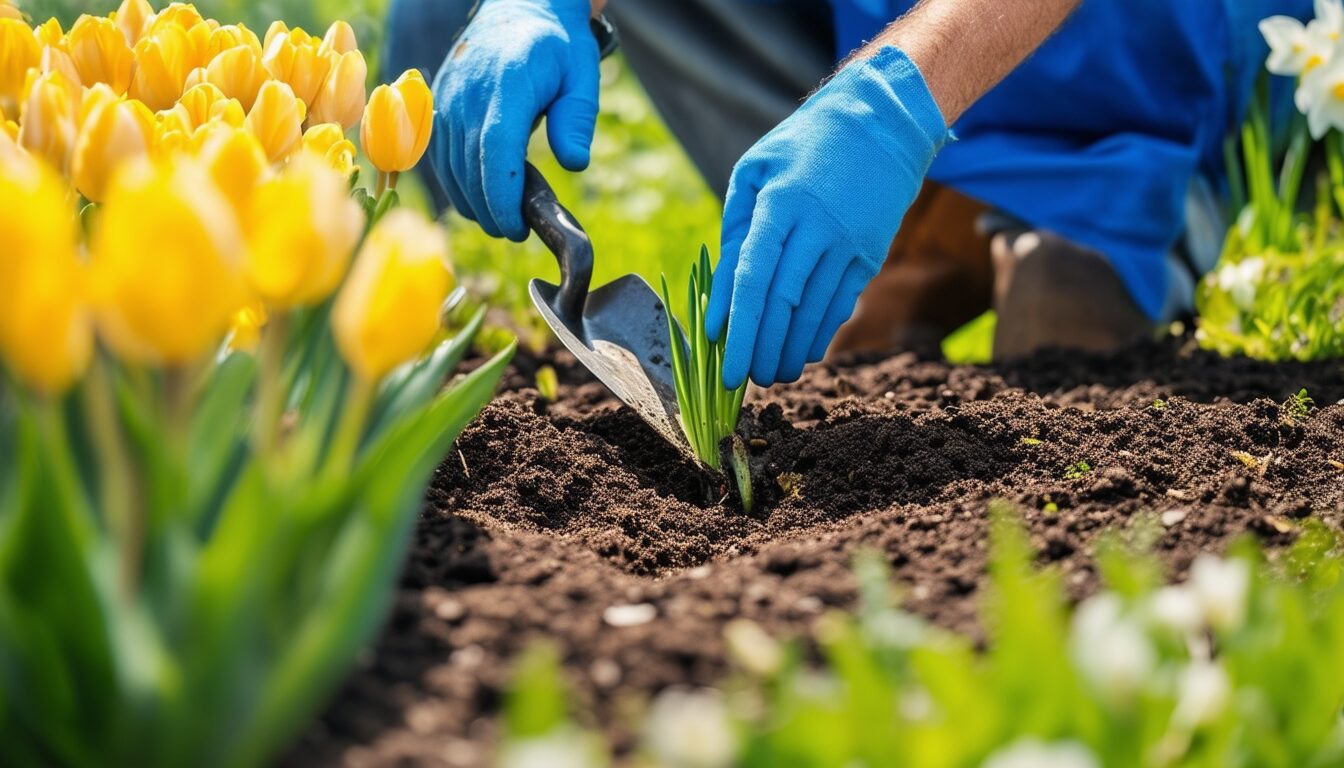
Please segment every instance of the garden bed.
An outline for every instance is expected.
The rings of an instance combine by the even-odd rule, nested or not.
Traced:
[[[902,357],[870,364],[815,368],[798,384],[750,394],[740,430],[752,441],[758,508],[749,516],[564,356],[553,359],[561,383],[557,402],[547,402],[531,387],[540,361],[520,358],[505,380],[505,391],[465,433],[434,479],[388,627],[332,704],[284,761],[291,765],[487,765],[511,662],[522,649],[543,639],[561,647],[576,701],[621,748],[647,695],[670,685],[714,685],[727,672],[722,627],[737,616],[753,619],[777,636],[805,635],[819,614],[854,602],[851,556],[866,547],[883,551],[905,589],[905,607],[945,627],[979,636],[974,610],[984,578],[988,501],[1004,497],[1018,506],[1042,561],[1061,568],[1073,599],[1098,588],[1089,548],[1101,532],[1148,519],[1159,533],[1155,550],[1177,576],[1200,551],[1217,551],[1248,531],[1272,546],[1293,540],[1299,520],[1314,513],[1337,526],[1344,498],[1344,383],[1339,363],[1270,365],[1216,357],[1171,339],[1112,357],[1048,354],[1010,367],[970,368]],[[1280,404],[1304,387],[1321,407],[1296,418]]]

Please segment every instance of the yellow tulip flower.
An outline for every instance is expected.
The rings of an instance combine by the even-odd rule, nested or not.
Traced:
[[[349,196],[346,178],[329,167],[323,158],[307,151],[294,157],[283,172],[258,188],[252,197],[245,223],[248,246],[248,273],[253,289],[273,308],[286,309],[313,305],[328,297],[340,283],[363,229],[363,209]]]
[[[243,127],[246,114],[244,108],[237,99],[229,98],[220,88],[208,82],[189,87],[170,112],[176,113],[176,117],[184,128],[189,132],[193,132],[211,120],[217,119],[233,127]]]
[[[357,38],[353,29],[349,23],[343,20],[337,20],[330,25],[321,43],[320,50],[323,54],[344,54],[358,50]]]
[[[65,34],[58,19],[53,17],[31,31],[40,46],[45,47],[51,47],[68,52]]]
[[[178,26],[167,25],[141,38],[136,44],[134,50],[136,65],[130,91],[131,96],[145,103],[151,110],[158,111],[170,108],[182,94],[187,76],[191,69],[189,58],[189,42],[185,31]]]
[[[114,22],[121,31],[128,45],[133,47],[146,32],[155,14],[147,0],[124,0],[111,16]]]
[[[319,53],[320,41],[300,29],[294,29],[287,34],[275,36],[268,44],[262,58],[263,64],[273,77],[288,84],[296,96],[307,105],[313,104],[332,66],[332,59]]]
[[[83,267],[77,252],[76,217],[67,199],[63,182],[34,159],[24,156],[0,164],[0,215],[0,232],[4,232],[4,248],[0,248],[0,359],[4,360],[19,379],[37,392],[52,395],[65,391],[81,374],[92,354],[92,328],[85,300]]]
[[[15,163],[28,159],[28,154],[17,144],[18,126],[15,121],[4,121],[0,126],[0,166],[10,163]]]
[[[80,97],[80,88],[58,72],[39,73],[35,70],[30,73],[20,114],[19,144],[33,154],[42,158],[61,173],[68,173],[69,163],[77,126],[76,119]]]
[[[255,103],[246,118],[245,125],[259,140],[271,162],[279,162],[285,159],[299,146],[302,136],[302,125],[306,116],[306,110],[303,102],[297,99],[289,86],[277,80],[266,81],[260,89]]]
[[[179,365],[201,358],[221,340],[234,313],[249,299],[243,269],[243,242],[233,210],[200,164],[180,156],[172,162],[141,161],[127,166],[114,178],[100,212],[91,247],[93,272],[97,288],[97,323],[109,345],[125,359],[164,365]]]
[[[263,39],[263,50],[269,49],[273,42],[277,37],[286,35],[290,32],[287,24],[281,20],[276,20],[270,24]]]
[[[311,120],[315,123],[337,123],[346,131],[359,123],[364,111],[366,101],[365,84],[367,77],[367,68],[363,55],[357,50],[333,56],[333,63],[330,73],[321,88],[315,101],[311,106]]]
[[[237,99],[245,110],[251,110],[261,86],[269,79],[269,74],[262,63],[260,54],[249,45],[241,45],[226,50],[214,57],[205,68],[206,81],[214,84],[229,97]]]
[[[51,46],[43,46],[37,70],[42,73],[57,71],[70,82],[76,85],[82,85],[82,80],[74,61],[68,53],[59,48]]]
[[[174,26],[186,30],[205,23],[205,19],[191,3],[172,2],[152,18],[149,30],[151,34],[159,32],[165,27]]]
[[[12,117],[17,114],[17,107],[29,69],[39,65],[41,48],[31,29],[23,21],[4,17],[0,22],[0,111]]]
[[[72,161],[72,181],[81,194],[93,203],[102,202],[109,182],[113,174],[128,161],[147,155],[154,141],[155,121],[153,114],[140,102],[133,100],[119,100],[104,103],[93,109],[81,125],[76,139]]]
[[[433,107],[432,95],[420,72],[414,69],[405,71],[393,84],[377,86],[370,97],[361,122],[361,143],[365,153],[376,168],[385,173],[402,172],[414,167],[426,150],[432,129]]]
[[[263,50],[259,39],[245,24],[239,24],[222,26],[212,31],[205,52],[205,59],[207,64],[222,52],[241,45],[251,48],[259,57]]]
[[[0,19],[10,19],[23,20],[23,13],[14,5],[12,0],[0,0]]]
[[[440,310],[455,281],[447,262],[448,246],[444,231],[421,215],[402,208],[387,214],[371,231],[360,250],[350,274],[338,294],[333,307],[331,323],[337,347],[354,372],[367,382],[377,381],[399,365],[421,354],[434,339],[440,328]]]
[[[305,133],[302,144],[303,150],[322,158],[327,165],[347,179],[356,170],[355,161],[356,149],[353,143],[346,138],[340,125],[333,123],[322,123],[311,126]]]
[[[135,60],[133,53],[120,29],[110,19],[84,15],[72,27],[67,37],[69,53],[79,73],[80,81],[88,87],[96,83],[107,83],[117,94],[125,94],[130,87]]]
[[[241,219],[247,214],[252,197],[258,186],[268,179],[271,171],[269,161],[261,144],[253,134],[245,129],[222,128],[214,130],[204,130],[205,136],[199,152],[200,159],[216,185],[229,201],[234,211]]]

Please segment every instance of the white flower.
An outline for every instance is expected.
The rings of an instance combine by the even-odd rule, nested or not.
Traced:
[[[1189,586],[1198,598],[1207,622],[1216,629],[1235,630],[1245,622],[1250,581],[1250,573],[1247,564],[1240,560],[1223,560],[1211,555],[1203,554],[1196,559],[1190,570]]]
[[[543,736],[506,742],[500,749],[498,765],[502,768],[591,768],[608,764],[593,738],[571,727],[559,727]]]
[[[1195,661],[1184,668],[1179,675],[1177,704],[1172,719],[1184,728],[1193,729],[1212,723],[1224,712],[1231,697],[1231,684],[1223,668],[1216,663],[1207,661]]]
[[[1257,291],[1265,270],[1265,261],[1259,257],[1251,257],[1236,263],[1224,264],[1217,272],[1217,283],[1219,288],[1229,295],[1234,305],[1243,312],[1252,311]]]
[[[1312,23],[1318,25],[1332,42],[1338,42],[1344,35],[1344,0],[1315,0],[1314,6],[1315,18]]]
[[[1086,600],[1075,613],[1070,639],[1071,655],[1084,677],[1106,697],[1119,702],[1128,701],[1144,687],[1156,664],[1156,652],[1141,626],[1127,615],[1121,598],[1111,593],[1103,593]]]
[[[1189,636],[1201,631],[1204,623],[1204,613],[1198,598],[1191,589],[1183,586],[1167,586],[1158,590],[1148,599],[1147,610],[1150,620],[1156,625],[1181,636]]]
[[[1069,741],[1047,743],[1028,737],[994,753],[982,764],[982,768],[1100,768],[1100,763],[1090,750],[1080,743]]]
[[[664,768],[724,768],[732,764],[737,752],[737,738],[729,719],[727,709],[720,695],[712,690],[691,691],[672,689],[659,695],[653,704],[645,723],[645,743],[656,763]]]
[[[1313,138],[1320,139],[1331,129],[1344,129],[1344,57],[1335,56],[1328,62],[1310,70],[1303,76],[1295,95],[1297,108],[1308,116],[1308,127]]]
[[[1310,31],[1308,27],[1293,17],[1279,15],[1266,18],[1260,22],[1259,28],[1270,48],[1270,54],[1265,66],[1271,74],[1297,77],[1326,62],[1331,56],[1333,49],[1324,27],[1319,26]]]

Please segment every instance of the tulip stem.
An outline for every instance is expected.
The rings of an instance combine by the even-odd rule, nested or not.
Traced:
[[[272,315],[263,331],[259,351],[259,374],[254,437],[258,453],[270,456],[276,451],[280,436],[280,425],[285,405],[285,393],[283,387],[284,354],[288,338],[288,318],[283,312],[277,312]]]
[[[355,376],[346,398],[338,431],[335,435],[327,462],[327,468],[333,475],[344,473],[348,470],[359,446],[374,399],[377,390],[375,383],[360,376]]]
[[[375,198],[381,198],[388,185],[388,174],[380,170],[379,170],[376,177],[374,195]]]
[[[133,595],[138,588],[139,568],[143,543],[143,521],[135,502],[134,469],[130,463],[119,426],[105,362],[96,354],[89,367],[82,393],[89,420],[94,447],[99,457],[99,502],[103,514],[118,546],[120,557],[120,584],[125,596]]]
[[[392,171],[388,177],[388,189],[395,190],[397,186],[400,174],[398,171]]]

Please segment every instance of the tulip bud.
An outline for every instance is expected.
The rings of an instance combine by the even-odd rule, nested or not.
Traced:
[[[334,57],[334,64],[315,101],[311,106],[311,120],[315,123],[337,123],[346,131],[359,123],[365,109],[367,69],[363,55],[356,50]]]
[[[143,102],[152,110],[157,111],[170,108],[182,94],[187,76],[192,68],[189,64],[189,43],[185,31],[176,26],[166,25],[161,28],[141,38],[134,48],[136,65],[130,91],[131,96]]]
[[[130,87],[135,60],[133,53],[120,29],[110,19],[84,15],[72,27],[67,37],[69,52],[79,73],[80,81],[89,86],[99,82],[108,84],[116,94],[125,94]]]
[[[15,5],[14,7],[12,0],[0,0],[0,19],[10,19],[23,20],[23,14]]]
[[[303,150],[320,158],[330,167],[348,179],[355,169],[354,159],[356,152],[354,144],[346,138],[340,126],[334,123],[322,123],[310,127],[303,137]]]
[[[154,12],[147,0],[123,0],[120,6],[112,15],[112,19],[122,33],[128,45],[133,47],[146,32],[149,25],[154,16]]]
[[[353,29],[349,23],[343,20],[337,20],[330,25],[323,39],[320,50],[323,54],[344,54],[358,50],[357,39]]]
[[[211,120],[218,119],[233,127],[242,127],[245,120],[245,112],[239,101],[227,97],[221,89],[207,82],[189,88],[170,112],[176,113],[179,124],[189,132],[193,132]]]
[[[222,52],[241,45],[251,48],[259,57],[263,50],[259,39],[245,24],[239,24],[222,26],[212,31],[205,52],[205,63],[209,63]]]
[[[281,20],[276,20],[270,24],[263,39],[263,50],[269,49],[276,37],[287,35],[289,32],[288,26]]]
[[[142,103],[132,100],[119,100],[104,103],[93,109],[81,125],[76,140],[72,162],[72,181],[81,194],[90,201],[97,203],[103,201],[108,182],[115,171],[128,161],[148,154],[154,140],[155,118]]]
[[[252,133],[244,129],[211,130],[202,143],[198,156],[219,189],[229,201],[240,220],[247,215],[251,199],[258,186],[268,178],[270,173],[269,162],[260,143]]]
[[[98,290],[97,323],[109,345],[125,359],[177,366],[201,358],[220,341],[234,313],[249,299],[243,271],[243,240],[231,208],[200,165],[182,156],[170,163],[143,161],[128,166],[113,179],[93,236],[91,261]]]
[[[258,91],[269,78],[269,74],[263,65],[259,53],[249,45],[232,47],[213,58],[205,69],[206,81],[215,84],[226,95],[239,101],[245,110],[250,110],[255,103]]]
[[[85,300],[83,268],[77,253],[76,217],[69,204],[62,181],[32,158],[19,155],[0,164],[0,215],[0,232],[4,232],[4,247],[0,249],[0,356],[20,380],[39,393],[52,395],[64,392],[83,371],[92,353],[92,329]]]
[[[360,250],[350,274],[338,294],[333,307],[331,323],[337,347],[351,368],[366,381],[375,381],[425,350],[438,334],[440,310],[455,281],[447,263],[448,247],[443,229],[407,209],[396,209],[385,216],[371,231]]]
[[[320,54],[318,50],[320,42],[300,29],[295,29],[284,35],[277,35],[266,47],[262,61],[271,76],[288,84],[299,99],[310,106],[315,100],[332,66],[332,59]]]
[[[188,3],[172,2],[155,16],[150,23],[150,34],[156,33],[169,26],[175,26],[186,30],[206,22],[194,5]]]
[[[402,172],[414,167],[426,150],[432,129],[433,101],[429,88],[417,69],[405,71],[393,84],[377,86],[370,97],[361,122],[361,143],[365,153],[376,168],[385,173]]]
[[[78,87],[58,72],[39,73],[34,69],[26,86],[20,119],[19,143],[31,153],[42,158],[61,173],[67,173],[76,131],[76,118],[80,96]]]
[[[68,52],[65,34],[58,19],[53,17],[31,31],[40,47],[51,47]]]
[[[253,289],[273,308],[287,309],[313,305],[328,297],[340,283],[363,229],[363,215],[360,206],[349,197],[346,179],[328,167],[323,159],[305,151],[297,155],[281,173],[257,189],[251,201],[245,227],[248,245],[248,273]]]
[[[28,70],[39,65],[41,48],[31,29],[22,21],[9,18],[0,19],[0,111],[13,118],[17,113],[17,107],[26,79]]]
[[[76,85],[82,85],[82,81],[75,63],[69,54],[60,48],[45,45],[42,50],[42,54],[37,68],[40,73],[58,72],[70,82]]]
[[[271,162],[279,162],[285,159],[298,147],[302,137],[302,125],[306,115],[304,103],[296,98],[289,86],[281,81],[268,81],[261,87],[254,105],[246,117],[245,125],[259,140]]]

